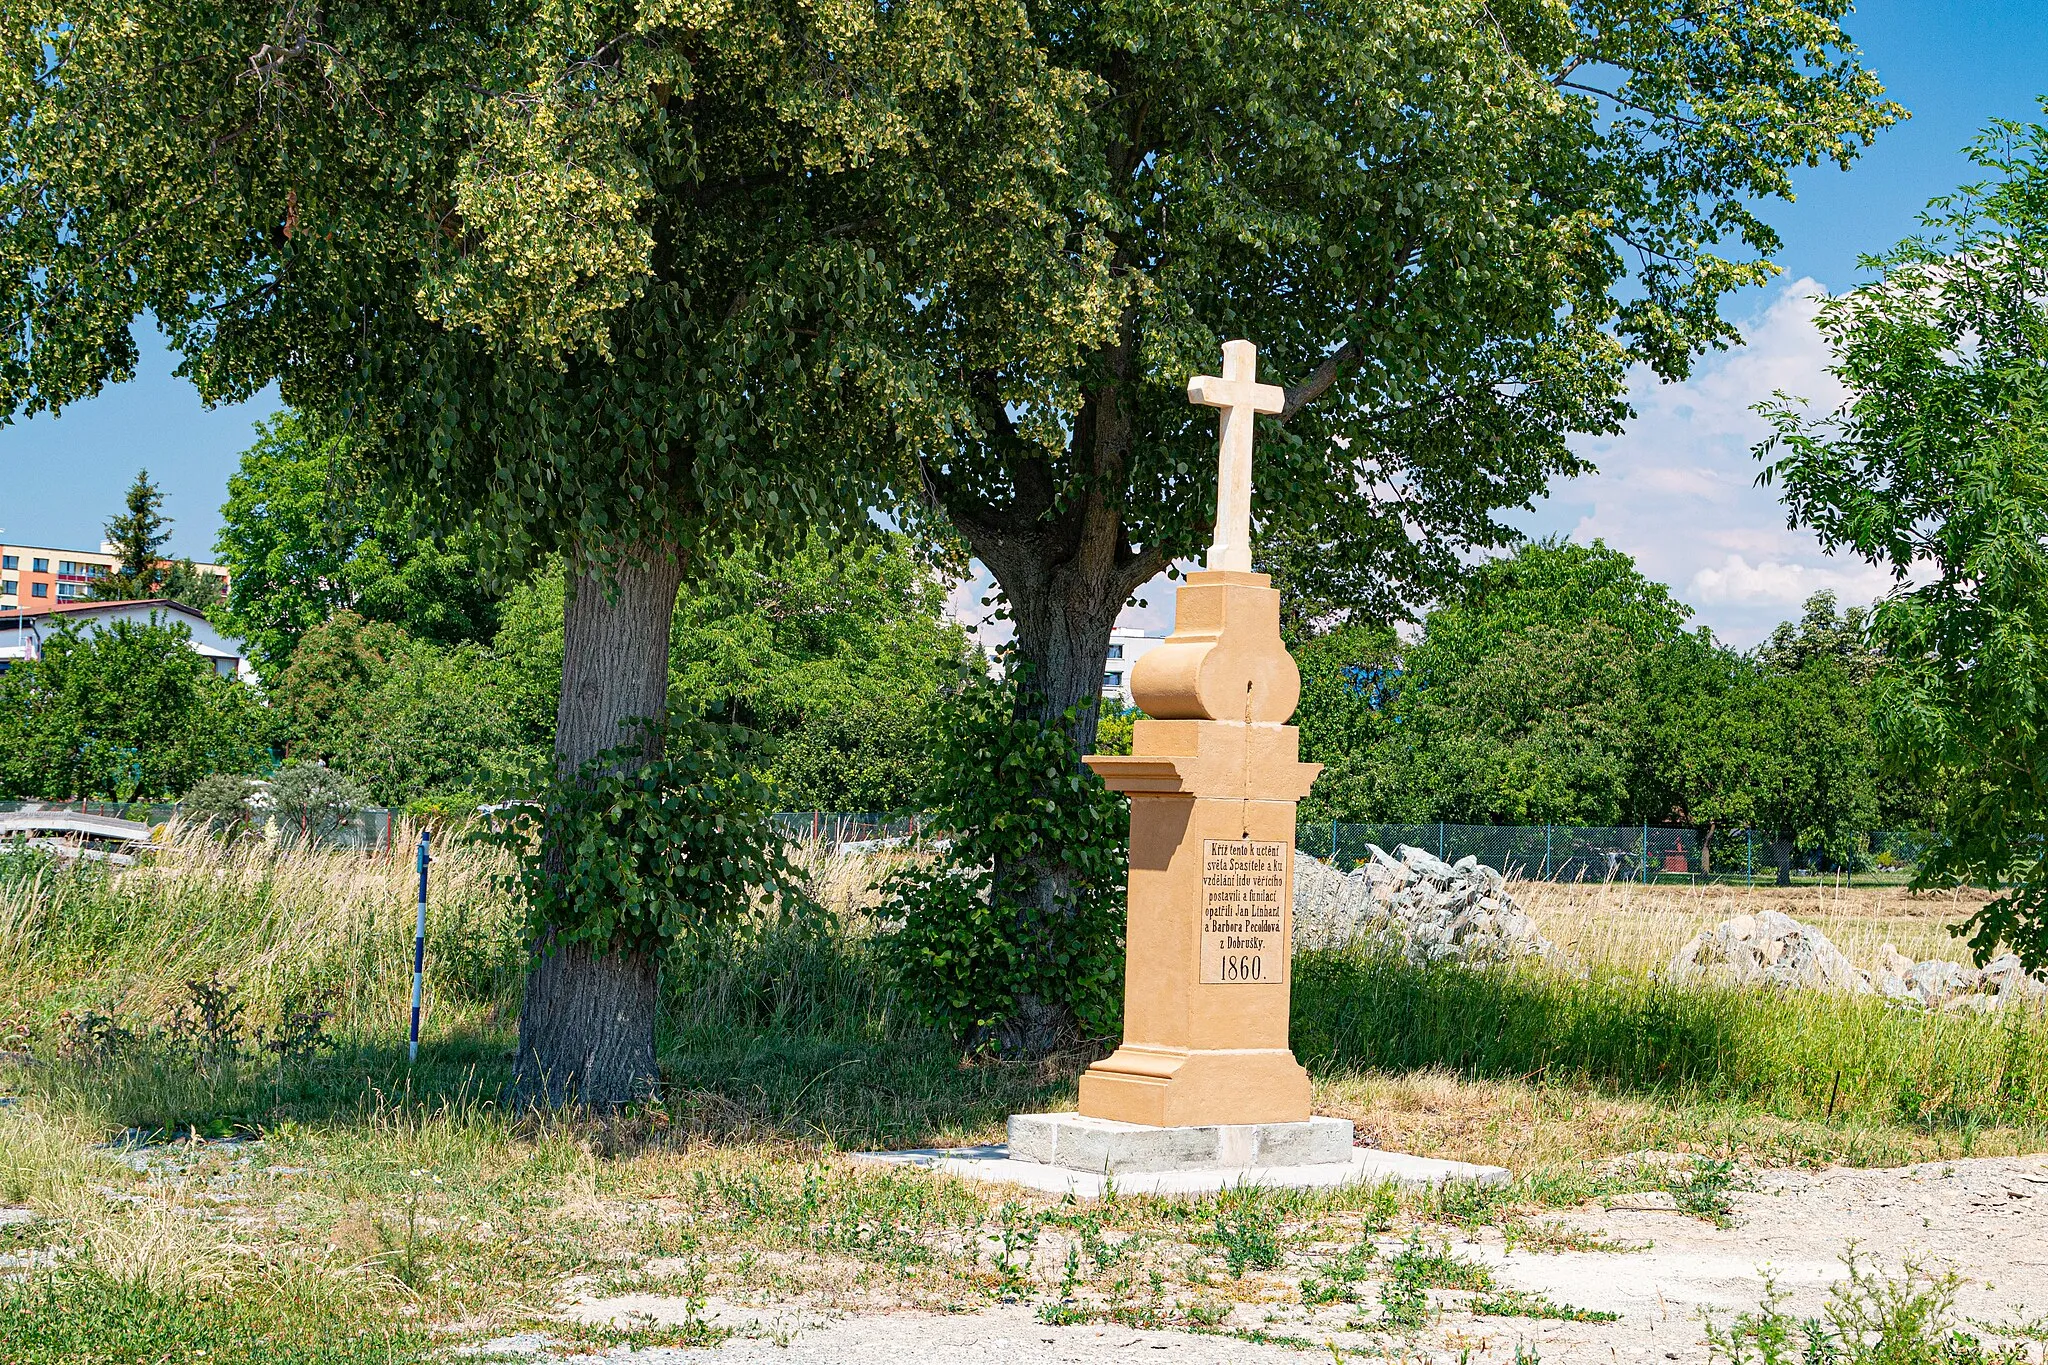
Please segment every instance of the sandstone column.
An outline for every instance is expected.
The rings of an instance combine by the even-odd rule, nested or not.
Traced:
[[[1279,596],[1266,576],[1248,572],[1252,412],[1279,410],[1279,389],[1254,383],[1252,346],[1237,340],[1226,344],[1225,375],[1191,380],[1190,401],[1220,407],[1218,523],[1207,570],[1190,575],[1178,593],[1174,635],[1135,663],[1133,693],[1142,712],[1130,756],[1091,756],[1086,760],[1111,788],[1130,795],[1131,819],[1124,1041],[1114,1054],[1090,1067],[1080,1081],[1079,1112],[1086,1117],[1172,1127],[1300,1122],[1311,1118],[1309,1079],[1288,1046],[1292,885],[1296,805],[1321,769],[1299,761],[1298,730],[1286,724],[1299,700],[1299,674],[1279,634]]]

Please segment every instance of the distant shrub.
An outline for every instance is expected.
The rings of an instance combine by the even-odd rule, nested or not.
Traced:
[[[253,818],[249,802],[258,785],[258,779],[249,776],[220,773],[202,778],[189,789],[179,802],[180,814],[190,823],[225,837],[247,831]]]
[[[248,800],[252,811],[277,822],[283,832],[318,837],[329,835],[353,821],[370,802],[369,794],[353,780],[320,764],[289,764],[270,778],[258,783]]]

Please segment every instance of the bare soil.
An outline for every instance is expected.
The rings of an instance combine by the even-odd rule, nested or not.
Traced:
[[[2048,1319],[2048,1156],[1943,1161],[1887,1170],[1766,1171],[1747,1177],[1724,1227],[1637,1196],[1542,1218],[1554,1230],[1598,1237],[1621,1249],[1592,1251],[1509,1250],[1497,1227],[1443,1231],[1449,1252],[1492,1268],[1501,1287],[1544,1296],[1559,1305],[1620,1314],[1614,1323],[1472,1315],[1462,1294],[1437,1294],[1436,1320],[1413,1334],[1358,1329],[1371,1304],[1307,1307],[1284,1274],[1271,1276],[1270,1294],[1238,1292],[1236,1305],[1211,1333],[1148,1331],[1114,1325],[1046,1326],[1026,1301],[973,1313],[848,1313],[817,1303],[762,1309],[645,1294],[586,1299],[572,1311],[579,1320],[623,1326],[703,1320],[737,1331],[715,1348],[646,1348],[631,1355],[635,1362],[773,1360],[798,1365],[1006,1365],[1010,1362],[1350,1360],[1378,1359],[1504,1365],[1535,1355],[1550,1363],[1709,1361],[1705,1314],[1722,1323],[1759,1305],[1771,1283],[1788,1296],[1781,1309],[1798,1319],[1821,1314],[1846,1276],[1850,1253],[1895,1279],[1908,1267],[1957,1275],[1956,1325],[1996,1336],[2001,1328],[2041,1334]],[[492,1342],[493,1352],[541,1355],[540,1337]],[[1381,1258],[1400,1249],[1389,1239]]]

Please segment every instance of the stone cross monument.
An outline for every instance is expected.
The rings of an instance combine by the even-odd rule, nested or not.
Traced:
[[[1278,594],[1267,576],[1250,572],[1250,504],[1254,413],[1282,411],[1282,390],[1256,382],[1253,344],[1227,341],[1223,374],[1190,379],[1189,401],[1219,409],[1218,514],[1205,570],[1190,574],[1178,593],[1174,633],[1135,663],[1131,686],[1141,711],[1129,756],[1093,755],[1086,760],[1108,786],[1131,797],[1124,1037],[1121,1046],[1080,1078],[1079,1115],[1018,1115],[1010,1121],[1010,1157],[1096,1171],[1295,1165],[1348,1160],[1352,1148],[1349,1122],[1311,1119],[1309,1078],[1288,1047],[1295,808],[1321,769],[1298,760],[1298,730],[1286,724],[1299,701],[1299,673],[1280,639]]]

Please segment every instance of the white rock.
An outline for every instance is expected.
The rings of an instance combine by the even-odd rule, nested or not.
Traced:
[[[1741,915],[1701,931],[1681,949],[1669,966],[1673,979],[1745,986],[1767,985],[1785,988],[1815,988],[1867,993],[1873,989],[1868,979],[1821,931],[1774,910],[1755,915]]]
[[[1889,942],[1883,945],[1871,972],[1861,972],[1818,930],[1775,911],[1733,917],[1694,936],[1671,962],[1671,974],[1678,980],[1705,980],[1724,984],[1759,985],[1874,993],[1888,1003],[1910,1009],[1979,1014],[2009,1003],[2048,999],[2048,980],[2026,973],[2018,957],[2007,953],[1978,970],[1946,959],[1913,960]]]
[[[1294,944],[1297,949],[1377,941],[1420,966],[1435,962],[1489,963],[1527,956],[1556,957],[1557,951],[1507,893],[1505,876],[1469,855],[1453,865],[1412,846],[1400,846],[1392,856],[1376,845],[1368,845],[1369,860],[1348,875],[1310,859],[1297,862],[1294,896]]]

